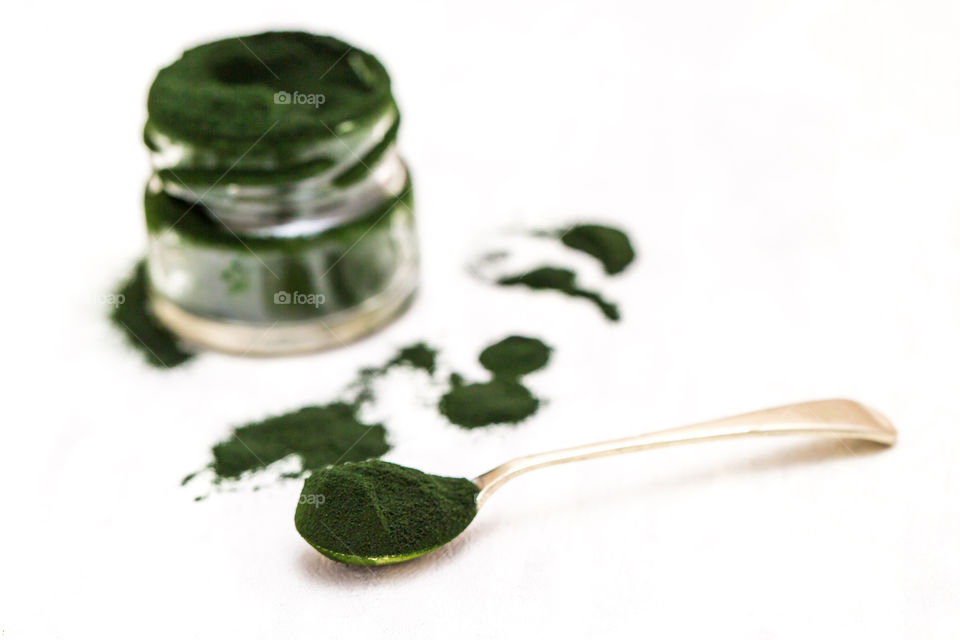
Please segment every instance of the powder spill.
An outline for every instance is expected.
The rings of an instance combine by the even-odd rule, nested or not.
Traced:
[[[581,288],[577,285],[575,272],[557,267],[544,266],[525,273],[500,278],[497,283],[504,286],[525,286],[534,290],[552,290],[560,292],[572,297],[582,298],[593,302],[608,319],[617,322],[620,318],[619,308],[616,304],[606,300],[598,293]]]
[[[388,564],[419,556],[447,543],[461,533],[475,517],[478,487],[468,479],[430,475],[415,469],[380,461],[368,461],[334,466],[317,471],[306,479],[295,514],[295,526],[302,537],[317,550],[334,560],[361,565]]]
[[[628,236],[621,230],[608,226],[596,224],[579,224],[569,227],[566,231],[556,232],[562,243],[572,249],[587,253],[601,262],[607,274],[612,275],[618,274],[627,268],[635,258],[635,253]]]
[[[280,478],[300,478],[306,472],[346,461],[358,461],[381,456],[390,450],[386,430],[382,424],[368,424],[360,420],[359,413],[364,404],[373,399],[373,384],[378,378],[394,368],[401,366],[432,374],[436,371],[436,350],[422,342],[401,348],[384,366],[360,369],[354,382],[347,387],[339,400],[326,405],[311,406],[237,427],[228,438],[212,447],[212,462],[209,466],[214,475],[214,483],[219,484],[226,480],[238,480],[245,474],[261,471],[273,463],[292,455],[298,456],[300,465],[298,470],[282,474]],[[193,473],[183,478],[182,485],[190,482],[197,474]]]
[[[538,339],[515,335],[489,346],[482,351],[479,357],[480,364],[489,371],[498,377],[514,379],[542,368],[546,365],[549,359],[551,348]]]
[[[535,413],[539,407],[540,401],[525,387],[516,381],[495,379],[489,382],[468,384],[455,387],[441,398],[438,409],[453,424],[466,428],[474,428],[497,424],[521,422]]]
[[[358,421],[356,406],[338,402],[327,405],[306,407],[297,411],[273,417],[236,428],[230,437],[213,447],[213,470],[219,479],[235,479],[245,472],[259,470],[291,454],[297,454],[301,461],[301,473],[339,462],[363,460],[384,455],[389,449],[385,428],[379,424],[368,425]]]
[[[484,383],[465,383],[459,373],[450,376],[451,389],[439,401],[438,409],[452,423],[468,429],[496,424],[513,424],[521,422],[537,412],[541,401],[518,381],[521,376],[543,368],[549,360],[551,348],[538,339],[521,336],[510,336],[484,349],[479,358],[481,364],[494,375],[492,380]]]
[[[158,368],[172,368],[182,364],[193,358],[195,354],[184,349],[175,335],[158,322],[150,310],[148,304],[148,279],[145,262],[141,260],[136,265],[128,280],[122,285],[115,295],[116,300],[121,301],[112,312],[110,318],[114,325],[125,334],[128,343],[142,354],[147,363]]]

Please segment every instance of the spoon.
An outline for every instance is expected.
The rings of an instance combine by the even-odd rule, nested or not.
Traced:
[[[436,476],[377,460],[335,466],[316,473],[306,480],[295,520],[301,535],[324,555],[348,564],[371,565],[393,564],[413,559],[446,544],[466,528],[491,495],[511,479],[533,470],[565,463],[667,446],[751,436],[807,435],[825,438],[863,440],[890,446],[896,441],[897,431],[882,415],[853,400],[831,399],[794,404],[626,438],[530,455],[513,459],[471,480]],[[360,495],[371,514],[370,520],[364,520],[364,509],[331,499],[318,505],[323,491],[337,495]],[[312,498],[313,507],[305,505],[305,497]],[[346,484],[354,493],[342,492]]]

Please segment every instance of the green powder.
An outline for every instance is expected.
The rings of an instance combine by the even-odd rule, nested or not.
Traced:
[[[598,293],[580,288],[577,284],[575,273],[567,269],[545,266],[525,273],[500,278],[497,283],[504,286],[524,286],[536,290],[552,290],[560,292],[572,297],[584,298],[594,303],[609,320],[617,321],[621,318],[617,305],[604,299]]]
[[[214,460],[212,467],[218,479],[236,479],[244,473],[259,470],[292,454],[299,456],[301,463],[300,473],[339,462],[363,460],[381,456],[389,450],[385,428],[379,424],[364,424],[357,418],[357,406],[341,402],[327,405],[306,407],[297,411],[273,417],[236,428],[228,439],[214,446],[212,451]]]
[[[158,322],[148,307],[148,279],[145,262],[141,260],[136,265],[129,278],[114,295],[117,304],[109,317],[115,326],[125,334],[128,343],[140,352],[149,364],[159,368],[172,368],[182,364],[193,358],[195,354],[184,349],[175,335]]]
[[[556,232],[562,243],[568,247],[588,254],[596,258],[602,263],[607,274],[612,275],[619,274],[631,264],[635,257],[635,253],[628,236],[623,231],[609,226],[594,224],[577,224],[563,231]]]
[[[381,371],[385,371],[397,365],[405,365],[417,369],[423,370],[432,376],[435,372],[436,368],[437,351],[424,343],[420,342],[400,349],[396,355]]]
[[[383,366],[359,370],[355,381],[347,387],[340,400],[326,405],[308,407],[234,428],[230,437],[212,447],[213,462],[209,466],[215,475],[214,483],[237,479],[247,473],[254,473],[290,455],[298,455],[300,462],[299,470],[282,476],[288,478],[301,477],[305,472],[340,462],[364,460],[381,456],[390,449],[385,428],[380,424],[366,424],[358,418],[362,406],[373,399],[373,383],[392,368],[401,366],[433,374],[436,368],[436,350],[422,342],[403,347]],[[190,474],[181,481],[185,485],[198,474]]]
[[[432,376],[436,370],[437,351],[423,342],[419,342],[409,346],[399,349],[396,355],[383,366],[360,369],[355,380],[348,388],[357,390],[357,394],[353,404],[360,404],[374,400],[373,384],[381,377],[397,366],[403,366],[423,371]]]
[[[347,139],[354,129],[370,126],[381,117],[396,113],[387,72],[374,56],[335,38],[300,32],[268,32],[207,43],[184,52],[181,58],[159,72],[150,89],[145,137],[149,146],[167,137],[213,152],[191,161],[176,170],[205,169],[209,175],[187,176],[202,182],[216,179],[229,169],[233,179],[244,179],[245,170],[267,174],[296,170],[311,159],[320,171],[331,158],[310,158],[309,149],[325,141]],[[343,145],[326,145],[336,152],[343,153]]]
[[[481,364],[494,375],[490,382],[464,384],[462,376],[453,373],[450,377],[451,388],[440,400],[438,409],[452,423],[465,428],[473,428],[497,424],[515,424],[527,419],[538,410],[541,401],[518,381],[521,376],[543,368],[549,360],[551,348],[538,339],[521,336],[511,336],[484,349],[479,358]]]
[[[466,428],[474,428],[497,424],[521,422],[535,413],[539,407],[540,402],[524,385],[508,380],[495,379],[486,383],[474,383],[455,387],[441,398],[439,405],[440,412],[456,425]]]
[[[479,356],[479,361],[482,366],[498,377],[513,379],[540,369],[546,365],[549,359],[551,350],[548,346],[538,339],[521,336],[511,336],[484,349]]]
[[[368,461],[334,466],[316,472],[306,479],[295,514],[295,526],[302,537],[321,553],[338,561],[361,565],[388,564],[419,556],[447,543],[461,533],[476,516],[478,487],[468,479],[434,476],[418,470],[380,461]]]

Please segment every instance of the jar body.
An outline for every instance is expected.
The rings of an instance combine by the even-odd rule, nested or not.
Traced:
[[[408,183],[402,197],[388,197],[360,217],[317,233],[290,237],[243,237],[225,229],[184,224],[163,225],[157,218],[167,218],[190,206],[162,192],[147,194],[148,221],[149,243],[148,262],[153,310],[160,320],[189,342],[224,351],[257,355],[281,354],[316,350],[340,345],[374,331],[401,312],[414,293],[418,279],[418,259],[411,189]],[[155,210],[162,207],[170,209],[160,217]]]
[[[151,309],[160,321],[190,343],[233,353],[267,355],[310,351],[340,345],[379,328],[403,310],[414,293],[419,276],[411,180],[395,146],[400,119],[387,72],[374,56],[335,38],[299,32],[270,32],[208,43],[185,52],[181,58],[158,73],[150,90],[144,136],[155,172],[145,195]]]

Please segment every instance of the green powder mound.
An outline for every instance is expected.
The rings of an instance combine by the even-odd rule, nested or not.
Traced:
[[[614,275],[620,273],[629,266],[635,257],[635,252],[627,235],[621,230],[607,226],[594,224],[582,224],[573,226],[559,234],[561,242],[572,249],[584,252],[598,259],[603,265],[607,274]]]
[[[437,351],[424,343],[420,342],[400,349],[397,354],[382,370],[387,370],[395,366],[404,365],[427,372],[428,374],[433,375],[436,369]]]
[[[148,305],[148,277],[145,263],[142,259],[136,265],[129,278],[114,295],[116,305],[110,315],[112,323],[125,334],[128,343],[142,354],[147,363],[158,368],[174,368],[192,359],[195,354],[184,349],[175,335],[161,324],[150,311]]]
[[[383,366],[366,368],[359,371],[356,380],[348,387],[359,390],[353,404],[358,405],[371,401],[375,398],[373,387],[375,381],[397,366],[405,366],[417,370],[421,370],[432,376],[436,372],[437,350],[422,342],[420,342],[399,349],[396,355]]]
[[[575,273],[567,269],[546,266],[521,274],[504,277],[498,280],[498,284],[505,286],[524,286],[536,290],[554,290],[572,297],[584,298],[594,303],[609,320],[617,321],[621,318],[617,305],[602,298],[598,293],[580,288],[577,284]]]
[[[234,157],[249,154],[255,156],[270,150],[292,157],[273,156],[285,167],[295,162],[297,149],[320,140],[332,140],[395,110],[388,73],[374,56],[335,38],[300,32],[270,32],[210,42],[185,51],[179,60],[158,72],[148,94],[147,139],[155,132]]]
[[[477,383],[455,386],[440,399],[439,410],[452,423],[465,428],[482,427],[495,424],[518,423],[533,415],[539,409],[540,401],[526,387],[512,380],[496,378],[486,383]]]
[[[361,565],[390,564],[421,555],[447,543],[461,533],[475,517],[478,488],[471,480],[430,475],[418,470],[380,461],[368,461],[334,466],[315,472],[306,479],[295,515],[295,528],[305,540],[320,552],[338,561]]]
[[[257,471],[291,454],[297,454],[301,460],[301,473],[339,462],[364,460],[385,454],[390,448],[386,440],[386,431],[381,424],[364,424],[357,417],[358,406],[340,402],[323,406],[313,406],[238,427],[231,436],[213,447],[214,462],[211,466],[218,480],[235,479],[245,472]]]
[[[493,373],[495,377],[515,379],[545,367],[550,357],[551,348],[538,339],[521,336],[511,336],[488,347],[482,351],[479,357],[480,364],[485,368]]]

